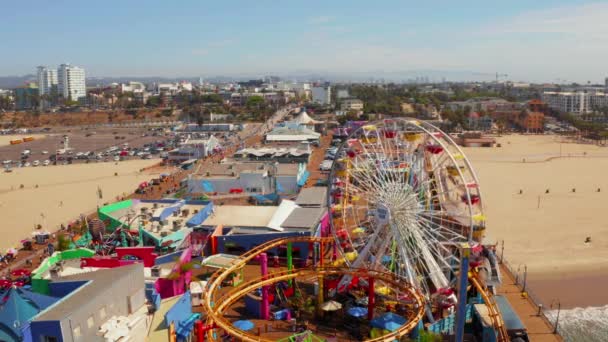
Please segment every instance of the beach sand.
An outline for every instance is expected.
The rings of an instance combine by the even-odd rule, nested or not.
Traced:
[[[36,140],[43,139],[47,136],[46,135],[38,134],[23,134],[21,135],[0,135],[0,146],[4,146],[9,145],[11,140],[20,139],[22,139],[26,137],[34,137]],[[26,149],[28,144],[26,141],[25,143],[18,144],[24,147],[24,149]]]
[[[497,138],[502,147],[486,148],[464,148],[465,153],[471,161],[480,181],[487,220],[487,233],[486,242],[504,241],[504,256],[514,269],[520,268],[522,278],[525,264],[528,270],[528,282],[539,299],[547,304],[561,292],[569,307],[608,304],[608,295],[601,291],[587,292],[579,285],[587,280],[594,283],[601,279],[608,283],[608,221],[603,214],[608,211],[608,148],[585,144],[563,143],[556,136],[540,135],[510,135]],[[584,243],[587,237],[591,237],[591,243]],[[594,288],[590,283],[589,290]]]
[[[159,162],[158,159],[119,162],[83,164],[41,167],[15,168],[12,173],[0,173],[0,214],[2,218],[0,246],[0,252],[4,252],[9,247],[14,246],[22,239],[30,236],[35,225],[41,224],[44,230],[51,231],[57,230],[59,226],[78,218],[80,214],[87,214],[95,211],[97,206],[116,201],[116,196],[132,193],[139,183],[158,176],[158,172],[139,172],[144,168]],[[103,199],[98,198],[98,186],[102,191]],[[24,189],[20,189],[20,184],[24,184]],[[118,172],[118,176],[113,175]]]

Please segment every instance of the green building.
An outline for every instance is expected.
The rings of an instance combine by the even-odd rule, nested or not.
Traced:
[[[17,110],[26,110],[30,109],[37,108],[39,104],[39,97],[38,86],[34,83],[28,83],[30,84],[14,89],[15,99],[15,105]]]

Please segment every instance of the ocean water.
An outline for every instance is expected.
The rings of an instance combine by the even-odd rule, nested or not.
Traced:
[[[558,331],[564,338],[566,342],[608,342],[608,305],[600,307],[577,308],[565,310],[561,310],[559,318],[559,324]],[[556,317],[557,311],[553,310],[546,313],[550,321],[554,322]]]

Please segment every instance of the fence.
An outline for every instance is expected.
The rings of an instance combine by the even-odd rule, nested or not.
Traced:
[[[547,313],[547,311],[552,309],[551,307],[545,308],[540,298],[527,284],[527,269],[524,271],[523,280],[520,280],[520,274],[519,265],[516,270],[504,257],[504,241],[503,239],[501,253],[499,261],[510,274],[515,281],[515,285],[520,289],[521,293],[526,295],[527,299],[537,307],[539,316],[547,323],[547,325],[553,328],[553,333],[558,334],[559,312],[559,298],[558,301],[558,313],[555,321],[553,323]]]

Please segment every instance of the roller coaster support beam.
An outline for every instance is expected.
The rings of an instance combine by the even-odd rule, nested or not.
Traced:
[[[261,311],[261,319],[268,320],[269,318],[269,309],[268,290],[269,290],[267,285],[262,286],[262,291],[261,308],[260,313]],[[266,277],[268,273],[268,259],[266,253],[261,253],[260,256],[261,273],[262,277]]]
[[[369,321],[373,320],[374,315],[375,299],[375,289],[374,287],[375,281],[373,277],[369,277],[368,282],[368,319]]]
[[[324,290],[325,292],[324,283],[324,277],[321,275],[319,275],[317,281],[318,279],[318,283],[317,306],[317,313],[320,317],[322,313],[321,307],[324,302]],[[324,263],[323,261],[324,257],[324,242],[322,241],[320,242],[319,243],[318,262],[318,266],[322,268]]]
[[[287,267],[290,272],[293,270],[293,263],[292,246],[292,242],[287,242]],[[293,286],[294,284],[293,280],[291,278],[288,282],[290,286]]]
[[[467,295],[469,262],[469,257],[472,249],[468,243],[463,243],[460,247],[460,268],[457,305],[456,320],[456,337],[455,342],[462,342],[464,339],[464,327],[466,320]]]

